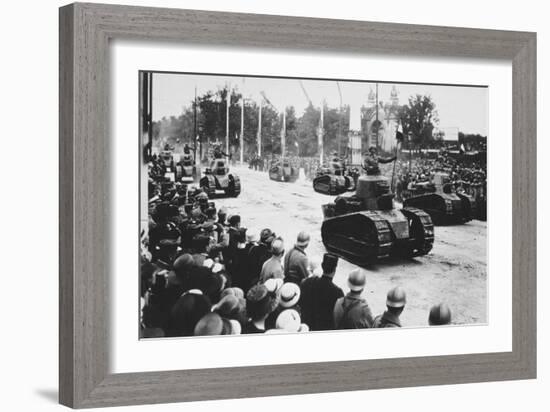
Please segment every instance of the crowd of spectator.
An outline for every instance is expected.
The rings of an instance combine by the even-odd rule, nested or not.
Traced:
[[[349,290],[347,294],[333,282],[339,258],[331,253],[324,254],[320,266],[306,254],[311,238],[307,232],[300,231],[291,247],[269,227],[258,230],[244,228],[239,214],[229,215],[224,207],[219,208],[201,189],[188,187],[180,182],[173,182],[163,177],[163,162],[157,159],[150,161],[148,198],[149,204],[148,229],[142,232],[140,296],[141,300],[140,337],[162,337],[297,332],[324,330],[402,326],[399,317],[406,304],[406,292],[400,287],[392,288],[387,295],[385,311],[376,317],[364,297],[368,273],[362,269],[355,269],[348,274],[347,283]],[[451,323],[451,312],[444,303],[433,307],[428,317],[428,323],[434,325]]]

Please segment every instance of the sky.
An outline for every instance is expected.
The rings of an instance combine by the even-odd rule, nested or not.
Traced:
[[[260,102],[262,91],[279,112],[286,106],[294,106],[298,116],[302,114],[308,103],[309,98],[318,107],[324,99],[329,107],[338,107],[340,103],[338,84],[342,95],[342,104],[357,108],[367,103],[370,90],[376,91],[376,83],[326,80],[301,80],[308,99],[304,93],[298,79],[243,77],[165,73],[154,73],[153,78],[153,120],[157,121],[163,117],[176,116],[180,115],[185,107],[190,105],[194,99],[195,87],[199,96],[210,90],[222,89],[227,85],[243,93],[246,98]],[[488,88],[482,87],[411,84],[394,84],[398,92],[399,104],[405,104],[410,96],[418,94],[431,96],[435,104],[439,119],[438,129],[458,129],[465,133],[477,133],[486,136],[488,127]],[[379,101],[389,102],[393,83],[378,83]]]

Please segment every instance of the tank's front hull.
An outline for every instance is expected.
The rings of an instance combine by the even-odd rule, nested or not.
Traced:
[[[429,215],[420,210],[412,208],[406,208],[399,210],[375,211],[371,210],[354,212],[327,218],[322,225],[321,232],[323,242],[327,250],[353,263],[363,266],[373,263],[380,259],[399,257],[413,257],[427,254],[432,249],[434,238],[433,225]]]

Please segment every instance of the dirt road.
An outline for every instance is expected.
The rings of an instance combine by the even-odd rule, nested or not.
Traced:
[[[388,290],[395,285],[401,285],[407,292],[408,303],[401,317],[403,326],[417,327],[427,325],[428,311],[432,304],[445,301],[452,309],[454,324],[486,323],[486,223],[475,220],[464,225],[435,227],[435,244],[429,255],[411,260],[383,261],[367,269],[367,287],[364,293],[375,315],[385,310],[385,297]],[[322,221],[321,204],[332,201],[333,197],[314,192],[311,182],[301,179],[294,183],[272,182],[265,172],[254,171],[244,167],[234,167],[231,172],[240,175],[242,188],[239,198],[215,199],[217,207],[225,206],[230,214],[240,214],[243,226],[258,232],[266,226],[284,238],[286,250],[291,248],[299,231],[304,230],[311,234],[311,243],[306,251],[309,257],[320,262],[325,251],[320,232]],[[356,266],[340,259],[334,282],[347,292],[346,280],[348,272]]]

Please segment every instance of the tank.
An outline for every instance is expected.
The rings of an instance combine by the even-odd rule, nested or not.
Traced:
[[[322,240],[327,250],[355,264],[363,266],[371,264],[380,259],[399,257],[411,258],[427,254],[432,250],[434,239],[434,227],[430,216],[422,210],[411,207],[405,207],[399,210],[394,208],[394,195],[390,191],[387,177],[379,176],[362,176],[358,177],[356,193],[350,196],[338,196],[334,202],[323,205],[324,220],[321,229]]]
[[[473,197],[463,193],[458,193],[450,182],[449,175],[443,172],[436,172],[433,179],[433,183],[429,191],[423,189],[419,194],[412,192],[410,196],[402,202],[405,207],[413,207],[423,210],[430,215],[435,225],[462,224],[472,220],[476,213],[477,205]]]
[[[299,170],[291,164],[291,162],[287,159],[279,160],[274,162],[271,166],[268,173],[271,180],[279,181],[284,182],[289,182],[293,183],[298,179],[299,175]]]
[[[340,160],[331,160],[327,165],[319,169],[316,176],[313,180],[313,187],[316,192],[329,195],[338,195],[355,189],[355,180],[353,176],[348,173]]]
[[[192,154],[188,153],[183,153],[180,160],[175,166],[175,170],[176,180],[181,182],[190,183],[194,182],[198,180],[200,176],[200,168],[195,164],[194,159]]]
[[[174,165],[173,151],[169,150],[164,150],[160,152],[159,156],[166,169],[173,169]]]
[[[210,167],[205,169],[205,175],[200,179],[199,186],[207,193],[210,198],[222,196],[235,197],[239,196],[241,189],[240,179],[237,175],[229,173],[229,168],[225,159],[214,159],[211,163]]]

